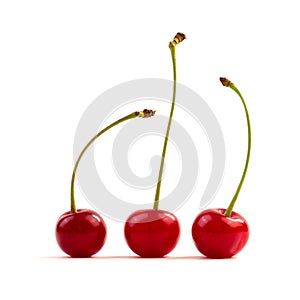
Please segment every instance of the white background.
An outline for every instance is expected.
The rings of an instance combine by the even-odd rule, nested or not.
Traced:
[[[299,204],[299,122],[298,118],[299,86],[299,29],[300,24],[297,1],[155,1],[12,1],[0,3],[0,100],[1,156],[0,160],[1,188],[1,267],[0,299],[34,298],[45,299],[114,299],[118,298],[141,299],[183,298],[194,299],[251,299],[277,296],[288,299],[299,299],[298,282],[299,266],[299,225],[297,208]],[[123,225],[106,218],[108,236],[106,244],[94,259],[65,259],[54,238],[54,228],[58,216],[68,209],[69,183],[72,167],[73,139],[79,119],[89,104],[104,91],[124,81],[148,77],[173,79],[168,43],[178,31],[184,32],[188,39],[177,49],[178,81],[193,89],[207,101],[219,120],[225,137],[227,155],[226,172],[221,188],[210,207],[225,207],[230,201],[242,170],[245,149],[245,121],[242,109],[234,93],[220,85],[218,78],[224,75],[236,83],[247,101],[253,128],[253,149],[248,173],[235,209],[248,220],[251,231],[249,242],[236,258],[227,260],[202,260],[191,239],[190,228],[197,213],[201,193],[196,191],[187,204],[176,213],[181,222],[182,234],[177,246],[168,258],[151,260],[136,259],[125,243],[123,235]],[[78,207],[88,207],[88,203],[78,195]]]

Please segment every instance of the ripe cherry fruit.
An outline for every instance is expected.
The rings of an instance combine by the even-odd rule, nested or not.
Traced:
[[[247,242],[249,237],[249,227],[245,219],[239,214],[233,211],[234,206],[243,183],[247,170],[249,162],[251,146],[251,130],[249,114],[246,104],[241,94],[235,85],[226,78],[220,78],[221,82],[224,86],[229,87],[237,93],[243,104],[246,115],[248,131],[248,150],[244,170],[239,184],[235,194],[227,209],[220,208],[212,209],[207,209],[201,212],[196,218],[192,226],[192,236],[197,249],[204,255],[210,258],[229,258],[235,255],[243,249]]]
[[[79,209],[75,211],[72,210],[61,215],[56,224],[56,239],[59,246],[64,252],[72,257],[90,257],[99,251],[104,245],[106,238],[106,226],[104,221],[98,213],[92,210],[86,209]]]
[[[175,215],[167,211],[158,209],[159,206],[160,190],[163,172],[164,163],[168,141],[175,104],[176,94],[176,45],[183,41],[186,37],[181,33],[177,33],[173,40],[168,44],[171,52],[173,67],[173,76],[174,80],[173,87],[173,96],[170,114],[162,152],[162,155],[155,197],[153,209],[146,209],[133,212],[126,220],[124,228],[124,233],[127,244],[132,251],[141,257],[154,258],[163,257],[174,249],[179,239],[180,233],[180,225]]]
[[[60,247],[64,252],[72,257],[90,257],[99,251],[104,245],[106,238],[106,226],[104,221],[98,213],[89,209],[76,209],[74,193],[74,186],[77,168],[82,157],[86,151],[95,140],[106,131],[127,120],[138,117],[147,118],[154,115],[155,111],[145,109],[143,112],[135,112],[126,116],[111,124],[94,136],[82,150],[75,164],[72,175],[71,184],[71,210],[61,215],[57,221],[55,233],[57,242]]]
[[[179,238],[180,228],[177,218],[171,213],[165,210],[153,209],[144,209],[136,211],[129,216],[125,224],[125,229],[124,229],[126,240],[132,251],[142,257],[163,257],[175,248]]]
[[[197,249],[204,255],[210,258],[229,258],[240,252],[247,242],[249,235],[249,229],[246,220],[239,214],[233,211],[230,216],[225,216],[225,209],[219,208],[215,209],[207,209],[201,212],[196,218],[192,227],[192,235]]]

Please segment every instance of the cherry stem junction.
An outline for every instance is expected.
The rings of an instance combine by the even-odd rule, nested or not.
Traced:
[[[104,133],[115,126],[125,121],[136,118],[136,117],[147,118],[154,116],[155,112],[156,111],[145,109],[142,111],[137,111],[130,114],[114,122],[99,132],[88,142],[79,155],[75,163],[72,175],[71,182],[71,212],[76,213],[76,207],[74,193],[74,188],[76,173],[77,170],[80,162],[84,154],[94,141]]]
[[[158,209],[159,208],[159,204],[161,185],[164,166],[166,153],[169,137],[172,121],[174,111],[176,96],[177,75],[176,70],[176,45],[183,41],[186,38],[184,34],[178,32],[174,38],[169,44],[169,48],[171,53],[173,68],[173,92],[171,108],[165,138],[162,153],[160,166],[157,184],[154,203],[153,207],[154,209]]]
[[[243,104],[245,111],[247,121],[248,133],[248,146],[246,159],[243,173],[236,191],[227,209],[224,214],[228,217],[231,215],[234,206],[237,199],[242,186],[247,172],[250,157],[251,145],[251,128],[250,119],[246,103],[242,95],[238,89],[231,81],[226,78],[221,77],[220,80],[223,85],[232,89],[240,98]]]

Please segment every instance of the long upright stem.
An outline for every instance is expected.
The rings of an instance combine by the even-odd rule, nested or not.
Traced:
[[[242,95],[236,86],[226,78],[220,78],[221,81],[223,85],[229,87],[234,91],[235,91],[240,98],[243,104],[246,116],[247,121],[248,135],[248,146],[246,159],[243,173],[236,191],[226,211],[225,212],[225,216],[230,216],[234,206],[237,199],[242,186],[246,175],[250,158],[251,146],[251,128],[250,119],[246,103]]]
[[[158,179],[155,196],[153,208],[157,210],[159,206],[160,192],[163,172],[166,153],[169,137],[172,121],[174,111],[176,96],[176,82],[177,78],[176,71],[176,45],[182,42],[187,37],[182,33],[178,32],[175,36],[173,40],[169,44],[169,46],[171,53],[173,68],[173,90],[172,103],[166,133],[163,147],[161,160],[159,172]]]
[[[74,193],[74,188],[76,173],[77,170],[82,157],[86,151],[91,145],[94,141],[104,133],[115,126],[125,121],[138,117],[147,118],[153,116],[155,113],[155,111],[145,109],[144,111],[140,112],[134,112],[116,121],[105,128],[99,132],[88,142],[79,155],[74,166],[74,167],[71,180],[71,194],[70,192],[71,198],[71,212],[75,213],[76,211],[76,207]]]
[[[176,71],[176,47],[170,47],[171,54],[172,58],[173,70],[173,92],[172,103],[166,133],[163,147],[161,161],[156,190],[154,204],[153,208],[158,210],[159,205],[160,193],[162,178],[163,172],[166,153],[168,142],[171,127],[174,110],[175,105],[176,93],[176,82],[177,78]]]

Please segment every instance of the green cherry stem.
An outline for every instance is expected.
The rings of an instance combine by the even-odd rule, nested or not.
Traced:
[[[172,121],[174,111],[176,95],[176,83],[177,79],[176,66],[176,45],[183,41],[186,37],[183,33],[177,33],[173,40],[169,44],[169,48],[171,53],[173,68],[173,92],[171,108],[167,127],[164,143],[162,153],[160,166],[157,184],[154,202],[153,209],[158,209],[159,208],[159,204],[161,185],[163,172],[166,153],[169,137]]]
[[[74,193],[74,188],[76,173],[77,170],[82,157],[86,151],[91,145],[94,141],[104,133],[115,126],[125,121],[139,117],[144,118],[148,118],[154,115],[155,111],[144,109],[146,110],[134,112],[114,122],[99,132],[88,142],[79,155],[74,166],[74,167],[71,180],[71,212],[76,213],[76,207]]]
[[[251,145],[251,130],[250,119],[246,103],[242,95],[238,89],[231,81],[226,78],[221,77],[220,80],[223,85],[232,89],[240,98],[243,104],[246,116],[247,121],[248,133],[248,148],[247,153],[246,160],[243,173],[240,182],[234,195],[226,211],[225,212],[225,216],[229,217],[230,216],[234,206],[237,199],[242,186],[247,172],[250,157]]]

